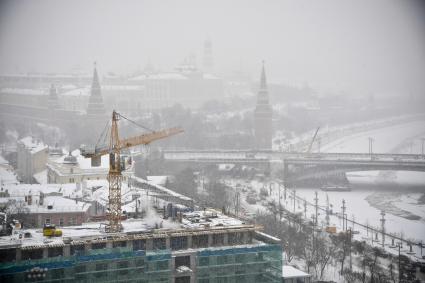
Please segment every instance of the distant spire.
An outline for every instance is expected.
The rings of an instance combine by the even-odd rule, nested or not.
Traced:
[[[87,110],[87,115],[88,113],[89,118],[98,119],[102,120],[104,118],[105,112],[101,90],[99,79],[97,71],[97,65],[95,61],[94,63],[94,67],[92,84],[91,89],[91,94],[89,98],[89,102]]]
[[[262,64],[262,69],[261,78],[260,89],[267,89],[267,85],[265,69],[265,62],[263,59]]]
[[[209,37],[205,40],[204,44],[203,59],[203,71],[207,73],[212,73],[213,71],[214,64],[212,46],[212,42],[210,38]]]
[[[254,113],[254,122],[255,140],[255,144],[256,148],[261,149],[272,149],[272,139],[273,133],[272,120],[273,112],[269,101],[264,61],[263,60],[260,82],[260,86],[257,97],[257,104]]]
[[[97,64],[95,60],[94,65],[93,79],[92,84],[92,91],[93,93],[93,89],[99,89],[99,95],[100,93],[100,86],[97,70]]]

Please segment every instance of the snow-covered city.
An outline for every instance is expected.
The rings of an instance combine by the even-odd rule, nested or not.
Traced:
[[[2,0],[0,10],[0,282],[61,282],[280,283],[390,283],[425,282],[425,9],[424,1],[369,0],[252,0],[192,0],[172,1],[52,0],[24,1]]]

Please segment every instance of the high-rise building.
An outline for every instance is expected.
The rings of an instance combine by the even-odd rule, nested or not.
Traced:
[[[44,143],[37,139],[33,137],[28,136],[19,140],[17,143],[17,172],[20,180],[25,183],[34,183],[34,174],[38,173],[46,169],[46,165],[48,153],[48,147]]]
[[[48,109],[51,110],[57,110],[59,107],[57,91],[55,85],[52,84],[49,91],[48,101]]]
[[[212,41],[209,39],[207,39],[204,43],[203,63],[203,71],[206,73],[212,73],[213,71],[213,62],[212,45]]]
[[[273,135],[272,126],[272,109],[269,102],[269,98],[268,94],[264,62],[263,63],[260,84],[260,86],[257,97],[257,104],[254,113],[254,118],[255,144],[257,149],[272,149],[272,133]]]

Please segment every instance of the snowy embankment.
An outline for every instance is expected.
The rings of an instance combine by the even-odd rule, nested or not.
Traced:
[[[319,204],[322,208],[326,206],[326,198],[332,204],[334,212],[341,212],[342,200],[346,199],[347,213],[349,219],[353,218],[360,223],[366,224],[381,229],[381,212],[385,211],[385,232],[396,234],[406,239],[412,239],[416,242],[425,241],[425,172],[364,171],[366,172],[349,172],[347,176],[354,189],[350,192],[326,192],[318,191]],[[391,126],[346,136],[322,146],[322,151],[333,152],[368,152],[369,137],[373,138],[373,153],[404,153],[421,154],[422,140],[425,136],[425,121],[421,120]],[[314,198],[314,189],[297,189],[296,195],[312,203]],[[333,223],[338,227],[342,227],[340,219],[335,218]],[[314,211],[313,207],[309,207],[306,215],[311,215]],[[303,212],[303,207],[297,204],[295,209]],[[366,237],[359,227],[355,228],[360,230],[361,236]],[[320,217],[324,218],[323,211]],[[386,243],[391,242],[387,238]]]
[[[325,220],[327,201],[334,215],[330,217],[330,226],[336,226],[338,231],[342,231],[342,220],[334,214],[341,214],[342,200],[346,201],[346,212],[348,219],[374,228],[381,232],[381,212],[385,211],[385,232],[416,243],[420,241],[425,242],[425,172],[367,171],[365,172],[351,172],[347,174],[353,188],[351,192],[325,192],[320,190],[308,188],[296,188],[296,200],[294,204],[293,190],[287,190],[285,194],[281,189],[281,203],[286,209],[300,213],[310,220],[315,211],[313,204],[316,190],[318,194],[319,216],[318,215],[320,225],[327,225]],[[368,152],[368,137],[374,138],[373,152],[388,153],[421,153],[421,139],[425,137],[425,121],[421,120],[398,124],[345,136],[323,146],[321,150],[329,152]],[[266,200],[252,204],[247,204],[243,193],[241,205],[248,211],[252,213],[267,211],[266,202],[272,200],[278,202],[279,196],[277,183]],[[376,235],[369,230],[358,225],[353,226],[350,221],[349,226],[361,233],[354,235],[356,239],[367,240],[369,244],[382,246],[382,235],[378,233],[378,240],[375,240]],[[270,182],[265,183],[253,181],[248,184],[259,194],[261,188],[270,188]],[[399,252],[389,246],[391,239],[387,236],[384,241],[385,249],[392,253]],[[409,250],[407,245],[403,245],[401,252],[406,254]],[[420,248],[413,246],[416,256],[420,256]],[[309,204],[305,209],[304,200]],[[243,180],[233,180],[234,184]]]

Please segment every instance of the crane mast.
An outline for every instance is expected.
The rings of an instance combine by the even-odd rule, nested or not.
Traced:
[[[120,143],[118,129],[118,123],[119,117],[117,113],[113,110],[112,117],[111,133],[110,137],[109,146],[110,151],[109,156],[109,171],[108,175],[109,189],[109,224],[107,227],[107,232],[119,232],[121,229],[121,186],[122,182],[120,150]]]
[[[106,232],[118,232],[122,230],[121,219],[121,196],[122,174],[121,158],[120,154],[122,149],[124,149],[139,145],[145,145],[157,140],[161,139],[183,132],[183,129],[179,128],[172,128],[159,131],[155,131],[132,137],[121,140],[119,136],[118,123],[121,117],[131,121],[118,113],[114,110],[112,113],[112,121],[108,147],[96,147],[88,149],[84,147],[80,147],[81,155],[87,158],[92,158],[92,165],[94,160],[99,160],[102,155],[109,154],[109,170],[107,178],[109,185],[109,205],[108,224],[106,228]]]

